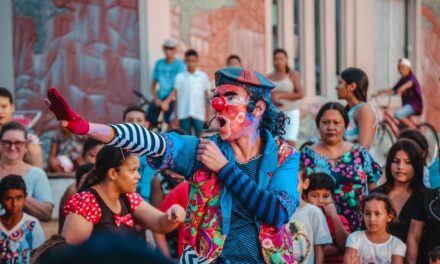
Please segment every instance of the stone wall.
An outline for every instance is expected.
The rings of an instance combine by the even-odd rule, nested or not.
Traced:
[[[120,121],[123,110],[127,105],[138,102],[136,97],[132,96],[131,89],[139,90],[139,34],[138,1],[134,0],[107,1],[87,0],[41,0],[37,1],[18,0],[13,1],[14,59],[17,109],[37,109],[44,110],[44,114],[36,129],[40,132],[52,129],[56,124],[53,116],[47,109],[42,99],[45,95],[48,88],[55,87],[59,89],[81,114],[90,120],[106,123]]]
[[[226,60],[229,55],[233,53],[239,55],[242,59],[243,65],[264,72],[265,60],[265,7],[264,0],[255,0],[251,1],[241,0],[220,0],[216,1],[196,0],[191,1],[179,0],[171,0],[171,31],[172,37],[180,41],[179,48],[181,55],[189,48],[195,49],[199,53],[200,59],[200,68],[208,73],[209,77],[212,78],[215,71],[220,68],[226,66]]]

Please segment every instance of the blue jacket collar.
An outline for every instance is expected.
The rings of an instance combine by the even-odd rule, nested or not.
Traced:
[[[273,172],[275,168],[276,170],[278,159],[278,146],[273,136],[267,129],[262,132],[262,138],[264,146],[264,149],[261,162],[259,169],[258,175],[258,179],[259,185],[261,184],[265,185],[269,183],[264,181],[266,175]],[[215,141],[227,159],[227,160],[235,162],[236,158],[231,146],[229,142],[223,141],[217,136]]]

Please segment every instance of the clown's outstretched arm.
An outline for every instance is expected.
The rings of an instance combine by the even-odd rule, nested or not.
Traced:
[[[74,134],[84,135],[85,134],[90,136],[106,144],[127,149],[138,155],[146,155],[152,157],[160,157],[166,152],[166,141],[164,136],[146,129],[137,124],[126,124],[110,125],[90,123],[80,116],[71,108],[67,102],[59,93],[56,89],[52,88],[48,92],[47,102],[51,111],[55,114],[60,123],[61,126],[66,128]]]

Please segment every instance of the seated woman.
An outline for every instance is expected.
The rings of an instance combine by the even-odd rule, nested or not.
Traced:
[[[404,242],[406,242],[407,248],[406,263],[421,263],[417,260],[419,249],[419,245],[423,231],[426,216],[426,212],[422,209],[425,198],[426,190],[423,184],[423,157],[422,150],[414,141],[406,139],[399,139],[390,149],[388,153],[385,170],[386,183],[372,191],[386,194],[389,198],[396,212],[397,221],[390,223],[389,228],[389,232]]]
[[[28,141],[28,136],[26,128],[18,123],[12,122],[4,125],[1,130],[0,135],[0,179],[11,174],[22,176],[25,183],[28,195],[25,205],[24,211],[30,215],[35,217],[41,221],[49,221],[51,218],[53,207],[50,185],[46,174],[42,169],[30,165],[24,162],[23,159],[26,153],[26,148]]]
[[[331,176],[335,183],[334,200],[338,213],[343,215],[349,222],[351,232],[362,229],[362,215],[360,210],[359,203],[370,189],[374,188],[381,173],[380,167],[372,158],[365,148],[357,144],[350,143],[343,140],[343,135],[348,125],[349,120],[344,108],[341,104],[334,102],[328,102],[319,111],[316,118],[316,124],[319,130],[321,141],[309,147],[305,147],[301,152],[301,161],[307,169],[308,173],[315,172],[322,172]]]
[[[104,232],[116,232],[128,235],[135,235],[135,231],[134,227],[135,223],[159,233],[166,233],[173,230],[184,220],[185,212],[181,206],[177,205],[172,206],[165,214],[145,202],[140,195],[135,192],[140,176],[138,172],[139,162],[137,158],[125,150],[108,146],[104,146],[99,152],[96,159],[96,166],[88,177],[95,176],[95,182],[89,186],[85,186],[76,194],[71,197],[64,207],[64,212],[66,217],[61,234],[69,244],[81,244],[97,233]]]

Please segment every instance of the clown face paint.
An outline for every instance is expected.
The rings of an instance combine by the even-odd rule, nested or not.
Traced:
[[[228,84],[218,86],[215,97],[219,97],[219,99],[214,98],[212,102],[217,113],[217,121],[219,125],[219,132],[222,139],[226,141],[231,141],[239,137],[246,132],[251,125],[255,122],[250,119],[247,113],[248,99],[248,93],[244,88]],[[224,102],[219,103],[220,99]],[[214,99],[218,101],[214,103]]]

